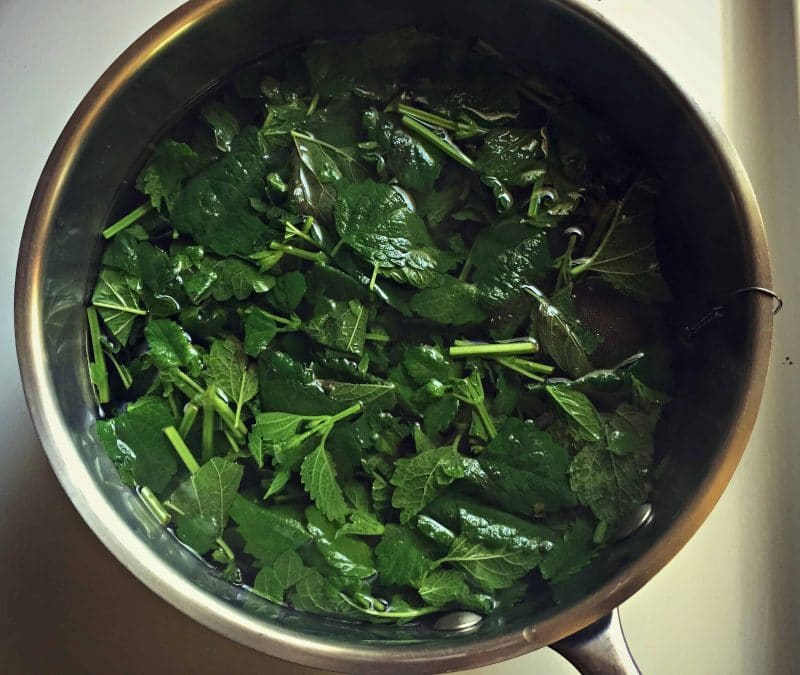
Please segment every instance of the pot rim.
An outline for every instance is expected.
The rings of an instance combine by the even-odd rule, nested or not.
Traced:
[[[596,621],[635,593],[686,544],[714,507],[733,474],[748,441],[760,404],[768,365],[772,331],[772,310],[769,302],[755,303],[752,347],[742,401],[720,451],[701,486],[663,535],[636,561],[596,591],[570,607],[529,626],[497,637],[446,646],[405,648],[338,644],[334,639],[312,638],[244,614],[175,571],[140,539],[131,535],[127,524],[102,494],[76,451],[58,411],[45,360],[41,358],[44,341],[39,294],[43,280],[42,259],[63,185],[85,137],[108,103],[141,66],[184,29],[212,13],[227,0],[195,0],[176,9],[152,27],[119,56],[91,88],[69,120],[49,156],[34,193],[21,240],[15,284],[15,330],[18,359],[27,403],[38,435],[60,483],[82,517],[111,553],[153,592],[201,624],[240,643],[273,656],[314,667],[360,673],[393,661],[418,670],[434,672],[486,665],[520,655],[563,638]],[[558,0],[567,10],[594,24],[649,70],[682,106],[685,113],[701,133],[730,187],[744,224],[745,245],[752,251],[752,285],[771,288],[771,275],[766,238],[755,195],[738,156],[721,129],[636,42],[579,0]]]

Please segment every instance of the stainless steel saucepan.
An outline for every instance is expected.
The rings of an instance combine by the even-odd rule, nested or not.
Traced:
[[[83,100],[56,144],[38,184],[24,230],[16,280],[16,336],[22,377],[33,420],[57,476],[84,519],[113,554],[153,591],[201,623],[249,647],[298,663],[348,672],[442,672],[494,663],[552,643],[585,673],[636,673],[618,627],[608,616],[671,559],[699,527],[725,489],[745,447],[759,407],[769,357],[773,306],[763,293],[732,293],[738,289],[771,286],[766,242],[753,192],[736,155],[716,127],[642,50],[578,0],[406,0],[400,4],[364,0],[197,0],[178,9],[146,33],[110,67]],[[679,394],[666,411],[656,447],[669,458],[651,501],[655,517],[583,573],[590,592],[560,606],[520,606],[459,631],[429,624],[408,627],[355,625],[316,617],[273,605],[219,579],[156,523],[134,491],[124,487],[93,433],[95,410],[86,365],[85,302],[98,268],[101,230],[123,186],[130,183],[153,141],[181,116],[189,104],[237,68],[275,49],[313,39],[407,27],[485,39],[517,64],[563,81],[613,125],[662,177],[671,207],[659,224],[663,265],[678,303],[673,324],[696,326],[679,340]],[[701,321],[710,308],[723,306],[712,321]]]

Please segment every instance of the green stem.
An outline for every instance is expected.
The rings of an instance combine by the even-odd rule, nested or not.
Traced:
[[[308,117],[313,114],[317,107],[319,101],[320,95],[319,97],[319,92],[315,92],[315,93],[311,101],[307,110],[306,115]]]
[[[101,341],[101,332],[97,313],[94,307],[87,307],[87,319],[94,362],[94,367],[91,372],[92,376],[92,381],[95,387],[98,403],[102,404],[107,403],[110,399],[110,389],[106,364]]]
[[[230,428],[237,440],[242,439],[247,435],[247,427],[242,423],[236,424],[233,413],[225,401],[217,394],[214,398],[214,405],[215,411],[219,414],[222,421]],[[171,370],[185,386],[175,383],[181,391],[190,399],[204,391],[202,387],[191,378],[178,369]]]
[[[287,222],[285,224],[286,231],[291,233],[290,237],[291,236],[296,236],[300,238],[314,246],[320,249],[320,245],[311,237],[304,231],[299,229],[291,223]]]
[[[374,264],[368,287],[370,291],[374,291],[375,285],[379,271],[380,267],[376,264]]]
[[[181,437],[185,439],[194,423],[198,414],[199,410],[198,406],[190,402],[184,408],[184,414],[178,430]]]
[[[561,257],[561,261],[559,267],[559,271],[554,292],[559,290],[563,286],[568,283],[571,277],[570,271],[572,260],[572,256],[578,238],[576,234],[572,234],[569,239],[566,251],[564,253]]]
[[[232,561],[235,560],[235,554],[229,546],[223,539],[222,537],[216,538],[216,542],[222,551],[228,559]]]
[[[209,461],[214,454],[214,434],[215,406],[214,402],[217,397],[213,386],[209,386],[205,391],[202,398],[203,415],[202,430],[202,445],[201,443],[202,457],[204,462]]]
[[[337,422],[350,416],[361,412],[362,408],[363,407],[361,403],[356,403],[348,408],[336,414],[329,417],[329,425],[331,426]]]
[[[223,434],[231,447],[235,455],[240,453],[240,448],[238,444],[229,431],[223,428]]]
[[[420,109],[399,102],[394,108],[399,114],[408,116],[417,120],[456,132],[459,137],[464,138],[481,134],[487,131],[476,124],[472,124],[461,121],[457,121]]]
[[[379,333],[371,333],[367,332],[364,339],[377,342],[383,342],[385,343],[390,342],[391,338],[390,336],[385,334]]]
[[[260,310],[263,314],[263,315],[277,323],[280,323],[289,326],[294,326],[297,322],[290,319],[287,319],[273,314],[262,309]]]
[[[475,402],[472,404],[485,427],[490,438],[492,439],[497,436],[497,430],[483,402]]]
[[[163,431],[188,470],[192,474],[196,473],[200,467],[198,463],[174,426],[167,426]]]
[[[473,243],[459,275],[457,280],[461,281],[466,282],[471,271],[472,267],[472,263],[473,255],[475,248],[475,244]]]
[[[291,134],[293,138],[302,140],[313,143],[322,147],[324,147],[348,159],[351,163],[364,167],[352,156],[348,153],[333,145],[309,135],[303,133],[292,129]]]
[[[336,256],[344,244],[344,240],[340,239],[330,252],[330,257],[332,258]]]
[[[548,367],[521,359],[501,357],[493,359],[499,364],[526,377],[543,383],[546,379],[531,371],[536,369],[529,369],[528,364],[532,365]]]
[[[597,545],[602,544],[605,540],[606,535],[608,527],[608,522],[604,520],[600,520],[597,525],[594,532],[593,537],[593,543]]]
[[[105,309],[124,312],[141,316],[146,316],[147,312],[144,310],[136,308],[131,308],[110,303],[96,302],[92,302],[93,306]]]
[[[570,273],[573,278],[578,276],[590,268],[607,244],[619,223],[622,210],[633,189],[637,184],[637,180],[634,180],[622,198],[617,204],[610,224],[598,246],[589,258],[579,265],[571,269]]]
[[[107,356],[114,366],[119,376],[124,388],[127,390],[132,385],[133,379],[128,369],[116,359],[113,353],[108,350],[104,349],[103,352]]]
[[[323,251],[311,252],[288,245],[273,241],[269,244],[271,249],[295,256],[296,257],[315,262],[323,262],[327,260],[327,256]]]
[[[174,392],[175,391],[171,390],[166,393],[166,397],[170,410],[172,414],[173,418],[179,417],[178,407],[176,403],[175,398]]]
[[[363,613],[372,616],[401,619],[408,619],[426,615],[441,610],[437,607],[427,607],[402,611],[394,611],[390,610],[382,611],[370,609],[364,607],[358,604],[353,601],[343,593],[340,593],[340,597],[348,604],[357,610]]]
[[[147,486],[142,486],[139,492],[140,496],[153,514],[163,526],[168,525],[171,520],[171,517],[169,513],[157,497]]]
[[[501,356],[506,355],[529,354],[535,353],[539,351],[539,347],[537,342],[532,338],[527,341],[500,343],[465,343],[461,341],[456,341],[456,344],[449,349],[449,355],[453,357],[476,356]]]
[[[443,152],[455,160],[468,168],[473,169],[475,164],[473,160],[469,157],[454,144],[444,139],[422,123],[415,119],[405,115],[400,119],[406,127],[415,131],[429,141]]]
[[[105,239],[109,239],[136,222],[154,208],[152,203],[148,202],[138,207],[128,214],[104,230],[103,229],[102,235]]]

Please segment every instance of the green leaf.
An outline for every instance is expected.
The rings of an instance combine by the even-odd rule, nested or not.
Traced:
[[[269,315],[255,306],[245,320],[245,327],[244,350],[246,354],[252,357],[258,356],[272,341],[278,332],[278,328],[275,322]]]
[[[224,340],[216,340],[212,343],[208,365],[210,377],[229,399],[236,404],[237,416],[243,405],[258,393],[258,381],[255,366],[249,365],[241,343],[235,337],[229,337]]]
[[[343,496],[342,490],[337,480],[337,472],[330,454],[326,451],[323,439],[313,452],[307,455],[302,464],[301,471],[301,479],[302,483],[319,510],[329,519],[343,524],[348,509]]]
[[[315,217],[319,222],[328,223],[332,221],[334,204],[340,191],[347,186],[360,181],[366,177],[366,172],[351,152],[335,147],[304,134],[292,132],[297,155],[294,165],[294,182],[289,200],[298,214]]]
[[[326,519],[315,507],[309,507],[306,511],[309,530],[313,536],[317,549],[329,565],[345,578],[350,579],[366,579],[374,575],[376,571],[371,548],[365,542],[349,536],[336,537],[336,525]]]
[[[348,516],[348,522],[339,529],[335,535],[337,539],[343,536],[349,535],[375,536],[384,534],[384,525],[372,514],[360,511],[353,511]]]
[[[155,319],[149,321],[144,330],[152,360],[159,369],[166,370],[177,368],[186,368],[193,377],[199,375],[202,366],[197,350],[191,343],[181,327],[174,321],[167,319]]]
[[[172,223],[179,232],[191,236],[196,243],[209,248],[221,256],[241,255],[247,256],[263,248],[270,237],[268,228],[254,213],[249,201],[251,197],[259,197],[263,192],[263,183],[267,170],[267,161],[255,127],[246,127],[232,142],[231,151],[201,171],[187,183],[176,200],[172,213]]]
[[[595,444],[602,439],[602,423],[596,409],[589,399],[582,392],[557,385],[546,385],[546,391],[566,416],[571,429],[582,439]]]
[[[572,376],[577,377],[589,372],[593,369],[589,356],[602,340],[582,326],[575,317],[570,287],[564,287],[549,300],[537,289],[528,287],[538,303],[538,308],[534,313],[537,333],[542,347],[553,359],[560,368]]]
[[[463,573],[456,570],[438,569],[427,574],[420,585],[418,591],[424,601],[435,606],[442,606],[452,602],[460,602],[471,593],[466,583]]]
[[[584,447],[572,460],[569,471],[571,487],[581,503],[590,508],[597,518],[613,524],[645,500],[648,493],[648,484],[642,473],[640,464],[634,452],[621,457],[601,444]]]
[[[620,292],[644,303],[669,301],[671,297],[668,286],[662,276],[656,250],[653,224],[658,188],[653,181],[639,181],[631,189],[618,216],[601,248],[596,253],[587,269],[598,274]]]
[[[345,243],[363,257],[386,273],[393,269],[396,273],[392,278],[420,287],[430,286],[438,277],[436,273],[443,261],[443,254],[435,246],[422,220],[414,211],[400,192],[388,185],[367,180],[349,186],[339,194],[334,211],[337,230]]]
[[[300,272],[296,271],[292,271],[284,274],[277,278],[273,289],[268,297],[269,302],[280,312],[288,314],[294,312],[301,301],[306,292],[307,287],[304,275]]]
[[[270,443],[281,443],[291,440],[298,432],[298,428],[305,418],[301,415],[279,412],[266,412],[257,415],[255,429],[261,439]]]
[[[202,118],[211,126],[214,136],[217,148],[225,152],[230,152],[232,141],[238,134],[240,130],[240,126],[238,121],[234,115],[221,103],[217,101],[212,101],[203,107],[201,114]]]
[[[530,185],[546,172],[546,158],[542,143],[542,131],[538,130],[504,127],[491,130],[486,136],[476,158],[476,169],[483,174],[491,177],[510,187],[517,187]]]
[[[375,549],[376,560],[381,583],[385,585],[418,585],[433,565],[433,559],[426,553],[424,542],[409,528],[390,524],[385,527],[383,536]]]
[[[302,558],[294,551],[290,550],[279,555],[272,565],[261,570],[256,577],[253,584],[253,590],[270,600],[277,603],[283,603],[285,592],[299,582],[302,577],[304,568]]]
[[[280,493],[287,484],[292,474],[291,470],[285,467],[281,467],[274,476],[268,488],[263,497],[264,501],[266,501],[271,497]]]
[[[136,188],[140,191],[149,196],[152,206],[159,209],[164,205],[168,211],[172,210],[185,182],[201,168],[202,163],[198,155],[186,144],[170,139],[166,139],[159,144],[145,166],[139,174],[136,181]]]
[[[107,453],[118,469],[121,477],[126,483],[149,487],[154,493],[159,494],[167,487],[177,470],[177,462],[174,450],[162,431],[166,427],[176,423],[165,401],[155,397],[144,397],[128,406],[124,412],[109,420],[97,420],[97,433]]]
[[[262,566],[271,564],[280,555],[286,551],[296,549],[311,540],[311,536],[298,514],[291,508],[278,506],[262,507],[237,494],[230,508],[230,517],[238,526],[238,533],[244,541],[244,551],[254,557]]]
[[[426,434],[434,438],[448,429],[454,420],[459,408],[459,400],[451,396],[446,396],[435,401],[426,407],[423,416],[423,427]]]
[[[552,265],[547,237],[545,233],[520,223],[510,222],[491,226],[482,230],[479,234],[473,247],[472,257],[475,268],[473,280],[479,291],[491,307],[508,303],[520,296],[522,285],[539,285],[547,279]]]
[[[218,301],[227,301],[233,297],[239,300],[245,300],[253,293],[264,293],[272,289],[275,283],[275,277],[262,273],[253,266],[234,258],[226,258],[215,263],[213,269],[217,278],[212,287],[213,297]]]
[[[341,591],[334,583],[323,577],[317,570],[312,570],[302,577],[289,597],[291,605],[302,612],[308,612],[318,614],[347,617],[360,614],[342,598]]]
[[[621,403],[609,418],[606,432],[609,450],[614,454],[622,456],[630,454],[634,454],[639,463],[643,468],[648,466],[652,458],[654,430],[660,415],[660,410],[656,408],[641,410],[628,403]]]
[[[396,177],[401,186],[424,193],[432,191],[434,184],[441,172],[443,164],[443,157],[440,151],[411,134],[387,115],[383,115],[373,108],[364,113],[364,125],[369,139],[378,143],[379,147],[386,153],[386,165],[390,173]]]
[[[137,278],[105,268],[100,273],[92,298],[92,303],[97,309],[106,326],[120,345],[125,346],[128,342],[137,317],[147,314],[139,305],[139,296],[140,284]]]
[[[514,581],[523,577],[538,564],[538,557],[520,551],[512,552],[501,549],[493,550],[479,543],[474,543],[463,537],[458,537],[445,557],[439,560],[439,564],[446,562],[454,564],[469,574],[476,583],[483,588],[490,591],[510,587]]]
[[[314,339],[322,344],[339,350],[356,354],[363,354],[368,314],[366,309],[358,300],[342,301],[335,301],[321,296],[315,304],[314,314],[306,326],[306,332]]]
[[[169,498],[168,503],[173,509],[178,511],[177,522],[177,534],[187,544],[200,553],[204,553],[213,547],[216,539],[221,536],[228,519],[229,509],[238,491],[243,472],[243,467],[233,462],[220,458],[213,458],[179,485]],[[208,537],[199,539],[184,532],[184,524],[187,519],[195,521],[199,519],[207,524]],[[189,533],[197,531],[194,527],[190,527]]]
[[[575,522],[569,525],[562,538],[544,557],[540,565],[540,569],[543,577],[552,583],[558,584],[574,574],[587,565],[598,554],[598,548],[593,542],[594,527],[584,518],[578,518]]]
[[[427,345],[420,345],[406,349],[403,356],[403,367],[416,385],[422,385],[434,379],[444,383],[450,379],[451,364],[438,348]]]
[[[438,323],[461,326],[480,323],[486,320],[486,314],[480,304],[480,295],[476,286],[458,280],[449,275],[441,275],[440,280],[440,285],[424,289],[416,293],[411,300],[411,309],[419,316]]]
[[[392,506],[401,510],[400,523],[406,523],[436,497],[442,489],[457,479],[462,478],[466,475],[466,458],[462,457],[453,446],[446,446],[421,453],[411,458],[397,460],[394,474],[389,482],[396,487],[392,499]]]
[[[567,477],[569,456],[565,448],[557,444],[547,432],[537,430],[534,423],[511,417],[498,427],[496,437],[492,439],[478,460],[483,472],[470,474],[470,481],[481,487],[486,499],[509,511],[527,517],[535,516],[539,510],[552,511],[575,504],[575,498],[570,489]]]
[[[323,388],[330,397],[348,406],[358,402],[365,404],[386,403],[385,408],[393,407],[395,400],[394,394],[395,386],[392,382],[385,381],[381,382],[360,384],[356,383],[339,382],[328,380],[320,381]]]

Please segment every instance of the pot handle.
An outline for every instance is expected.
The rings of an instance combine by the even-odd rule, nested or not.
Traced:
[[[642,675],[630,651],[622,628],[618,609],[616,608],[598,621],[570,636],[549,646],[572,664],[581,675]]]

